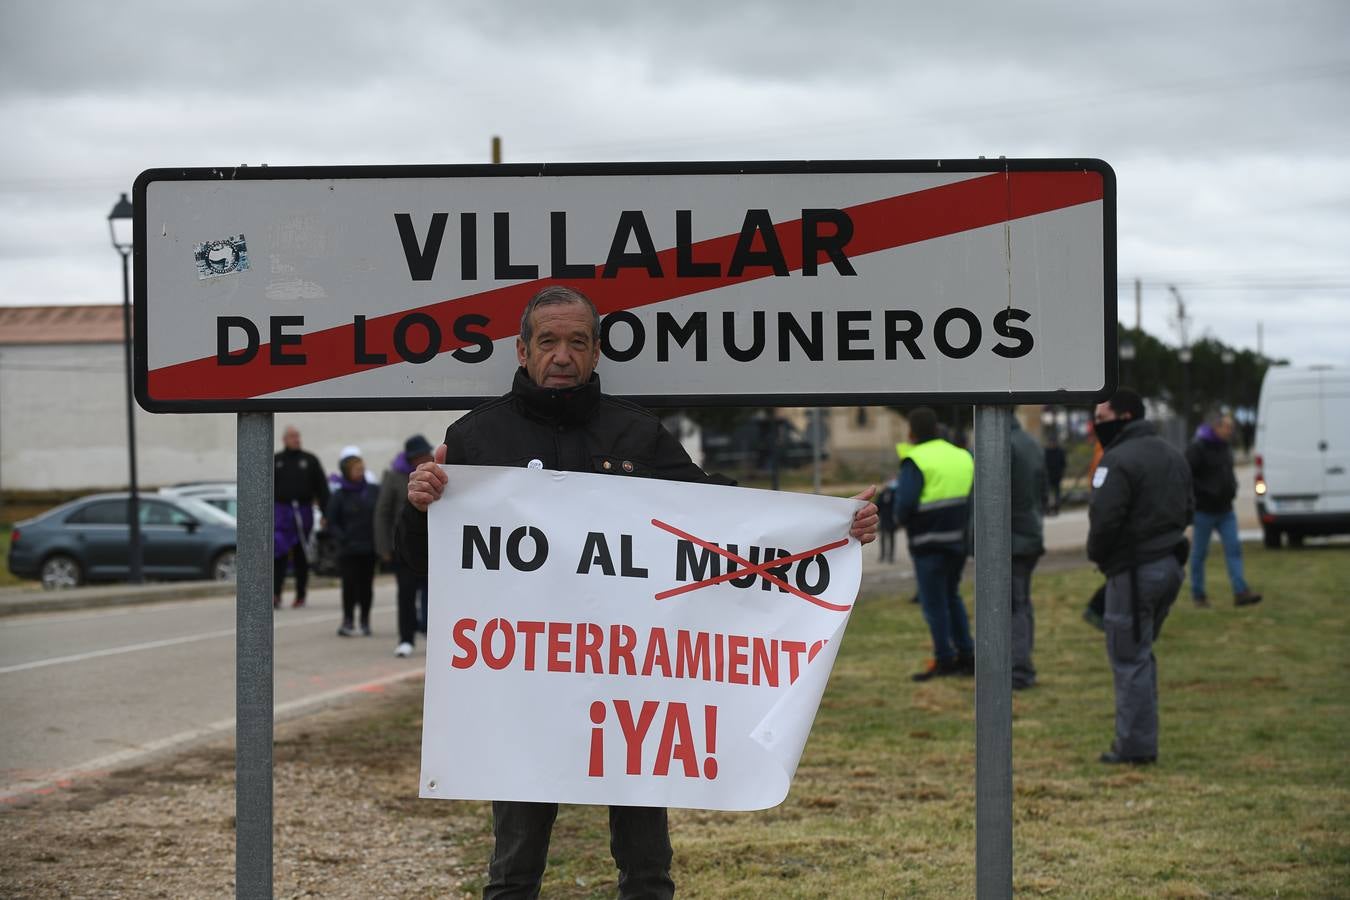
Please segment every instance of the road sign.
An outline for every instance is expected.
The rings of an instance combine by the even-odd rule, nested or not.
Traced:
[[[136,389],[142,406],[156,412],[465,408],[505,391],[517,364],[515,346],[523,304],[544,284],[564,282],[590,295],[603,315],[601,377],[606,391],[649,405],[844,405],[933,402],[1088,402],[1107,396],[1115,384],[1115,196],[1113,171],[1100,160],[865,161],[861,162],[189,169],[146,170],[136,182]]]

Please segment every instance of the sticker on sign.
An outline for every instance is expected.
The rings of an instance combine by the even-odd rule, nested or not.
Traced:
[[[886,404],[928,402],[1086,402],[1107,396],[1115,385],[1115,183],[1111,167],[1096,159],[775,163],[587,164],[485,166],[155,169],[142,173],[135,185],[136,394],[143,407],[158,412],[466,408],[500,394],[514,373],[521,309],[539,288],[560,282],[589,295],[602,315],[600,376],[607,392],[652,406]]]

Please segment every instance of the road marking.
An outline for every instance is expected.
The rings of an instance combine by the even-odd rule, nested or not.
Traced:
[[[63,664],[81,662],[94,659],[232,636],[236,634],[236,629],[231,628],[146,642],[27,662],[0,668],[0,675]],[[274,630],[313,624],[331,624],[330,617],[327,612],[274,624]]]
[[[117,767],[125,766],[142,758],[234,729],[236,719],[231,717],[196,728],[90,760],[50,774],[46,777],[0,787],[0,804],[9,804],[25,797],[50,793],[57,789],[70,787],[77,778],[103,775]],[[273,721],[293,717],[313,706],[318,706],[351,694],[379,692],[388,685],[424,675],[425,660],[423,665],[358,684],[335,689],[273,706]]]

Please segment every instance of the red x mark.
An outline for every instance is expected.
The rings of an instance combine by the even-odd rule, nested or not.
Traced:
[[[848,611],[850,606],[830,603],[808,594],[769,573],[768,569],[781,567],[796,561],[824,553],[847,544],[846,538],[798,554],[768,560],[755,564],[712,543],[705,541],[675,527],[654,518],[650,522],[658,528],[710,550],[740,566],[724,574],[657,593],[654,599],[662,600],[734,578],[758,574],[768,581],[815,605],[834,611]]]

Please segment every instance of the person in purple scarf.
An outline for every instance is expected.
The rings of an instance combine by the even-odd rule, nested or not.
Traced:
[[[343,614],[342,623],[337,632],[339,636],[350,637],[356,634],[356,617],[359,612],[360,633],[371,637],[370,615],[373,598],[373,582],[377,561],[374,533],[374,515],[379,488],[366,480],[364,462],[359,456],[344,456],[339,465],[342,478],[339,489],[332,493],[326,511],[328,528],[335,538],[339,561]]]

